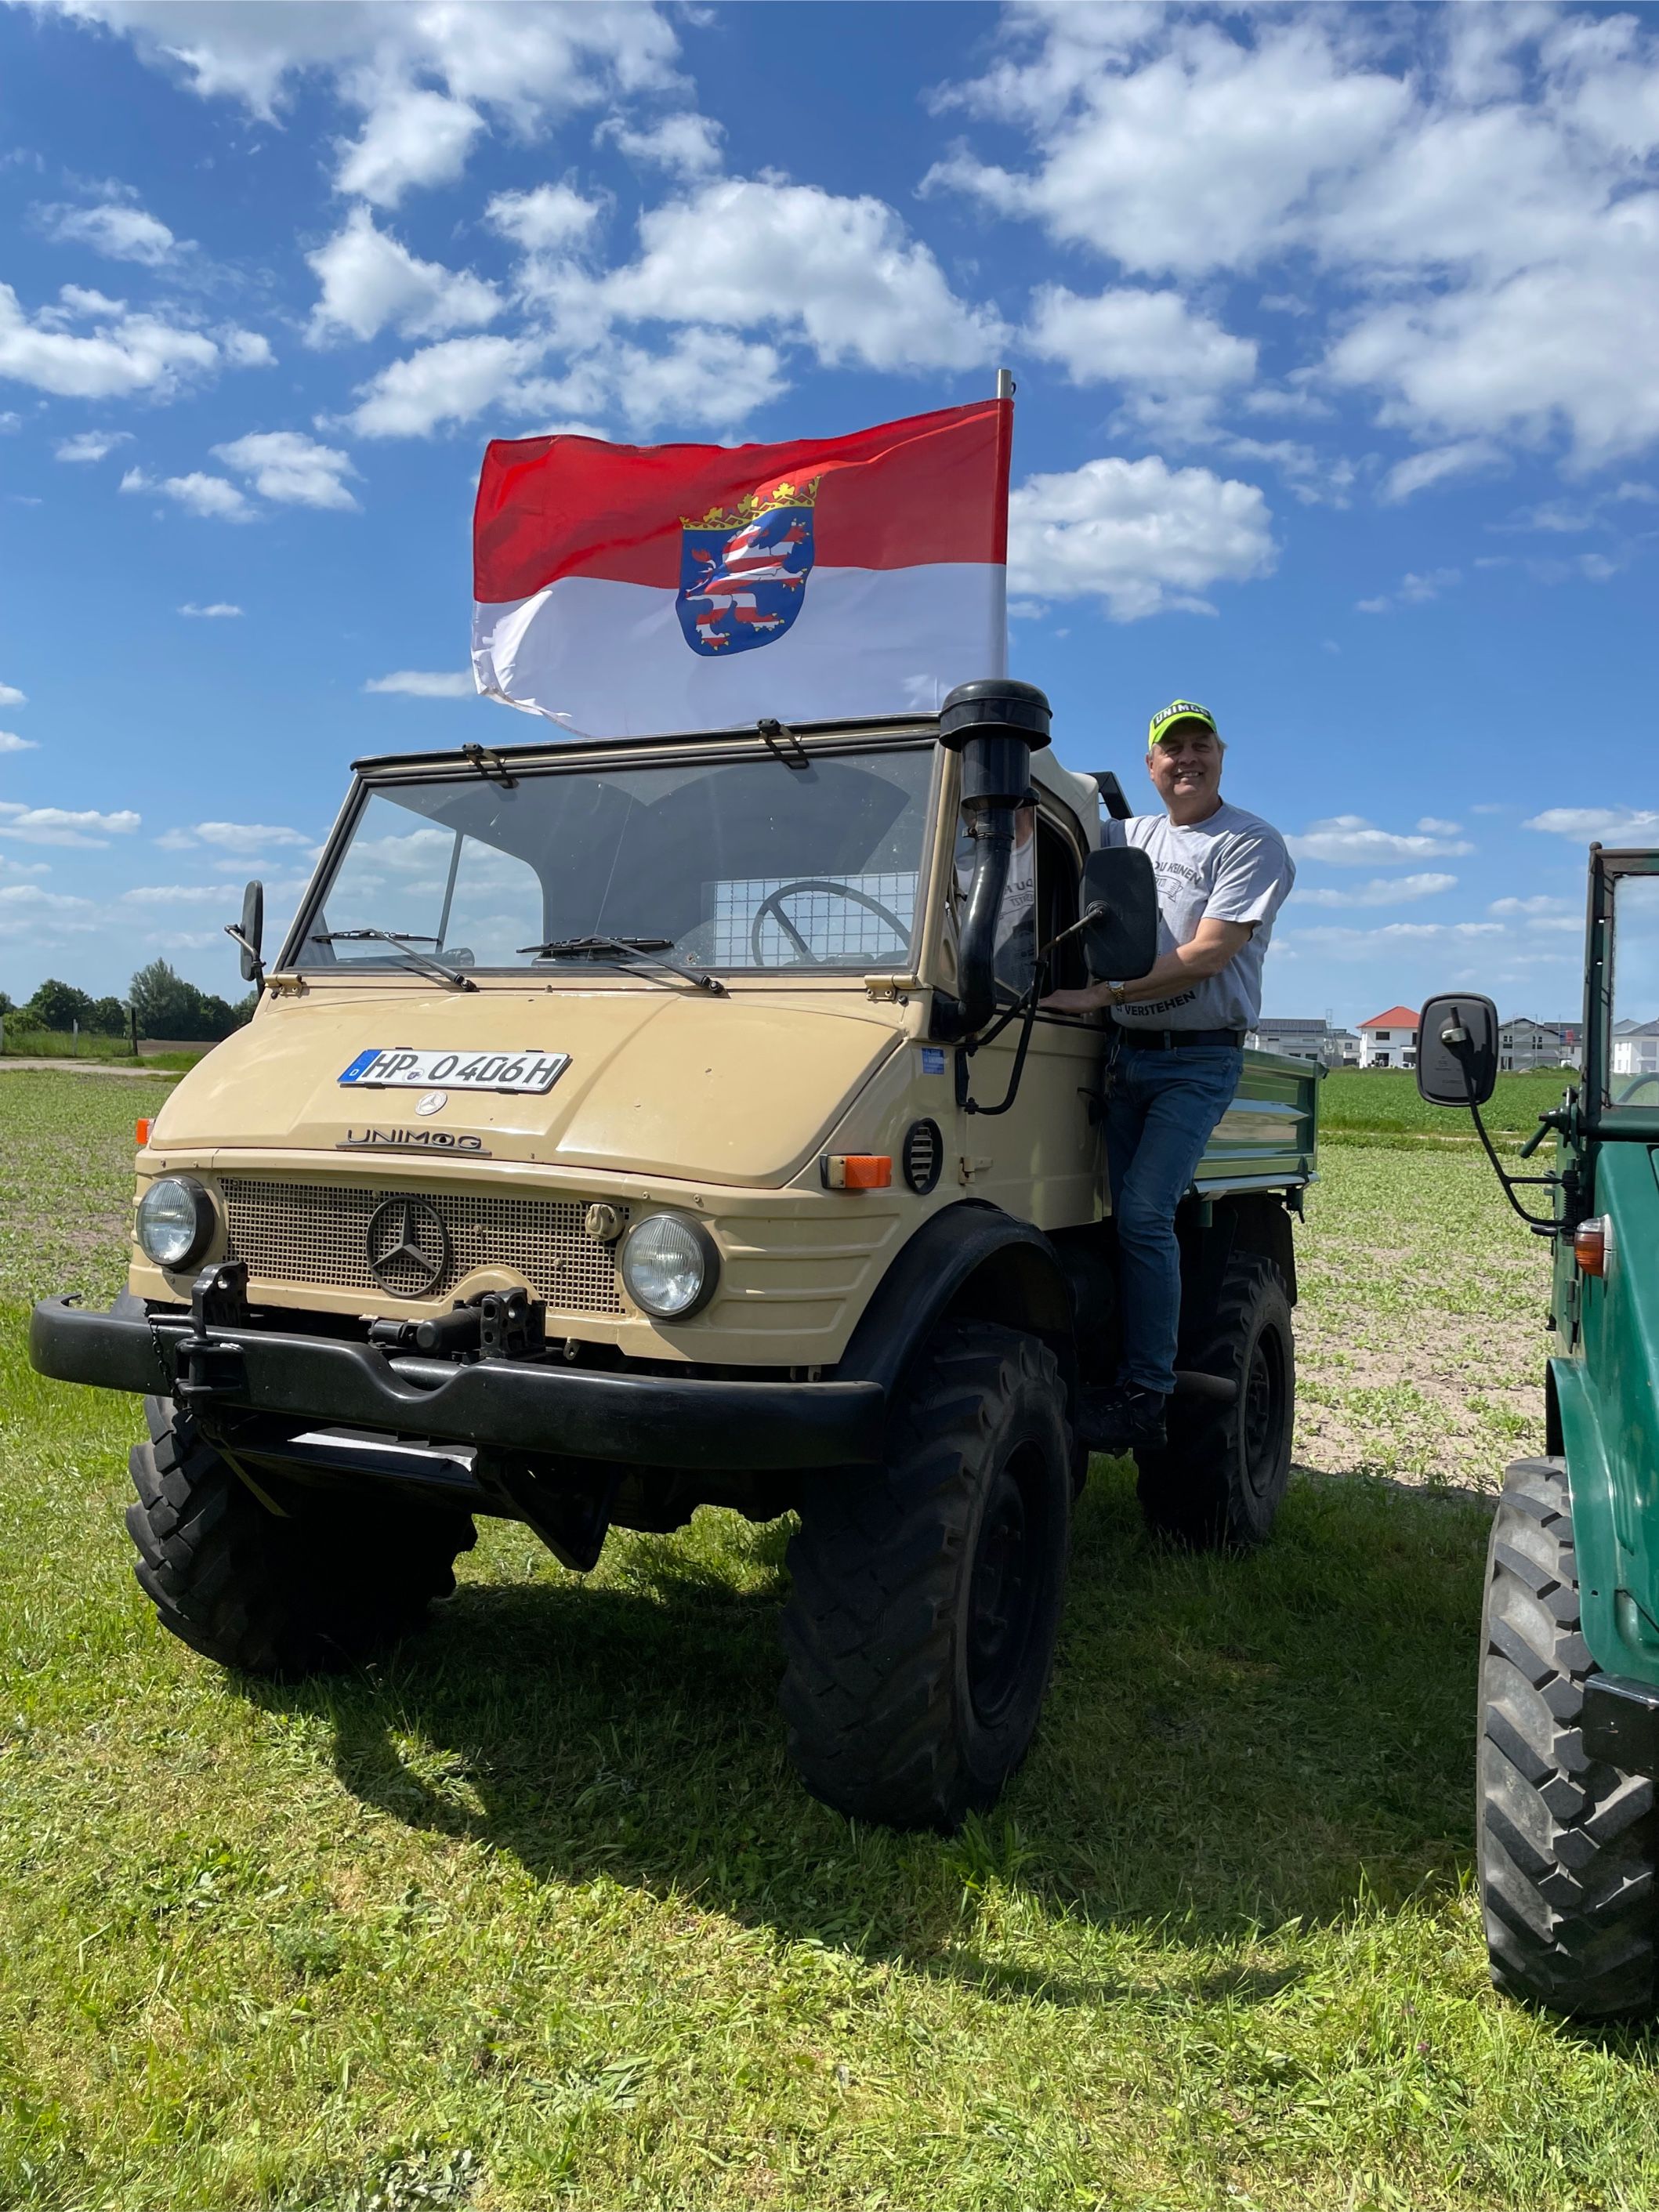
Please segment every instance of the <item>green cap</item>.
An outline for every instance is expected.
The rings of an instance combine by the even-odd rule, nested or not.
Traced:
[[[1148,741],[1149,749],[1170,735],[1176,726],[1183,721],[1194,720],[1202,724],[1218,738],[1219,732],[1213,717],[1208,708],[1194,702],[1178,699],[1153,714],[1149,725]]]

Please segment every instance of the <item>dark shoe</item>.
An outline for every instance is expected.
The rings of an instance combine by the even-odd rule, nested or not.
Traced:
[[[1090,1451],[1116,1455],[1140,1449],[1160,1449],[1168,1443],[1164,1414],[1167,1401],[1163,1395],[1135,1387],[1116,1387],[1082,1391],[1075,1432]]]

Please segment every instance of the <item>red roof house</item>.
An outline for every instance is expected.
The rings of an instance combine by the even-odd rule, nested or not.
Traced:
[[[1415,1066],[1419,1011],[1405,1006],[1396,1006],[1358,1025],[1361,1041],[1360,1062],[1361,1067]]]

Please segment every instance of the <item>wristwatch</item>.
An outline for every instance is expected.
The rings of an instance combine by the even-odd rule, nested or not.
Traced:
[[[1111,1005],[1115,1007],[1120,1007],[1126,1003],[1126,987],[1121,981],[1115,981],[1109,986],[1109,999]]]

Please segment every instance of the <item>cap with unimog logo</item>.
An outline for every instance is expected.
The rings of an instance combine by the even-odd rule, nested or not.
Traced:
[[[1149,749],[1170,736],[1177,725],[1186,721],[1198,721],[1218,738],[1220,732],[1208,708],[1190,701],[1177,700],[1153,714],[1149,725],[1148,741]]]

